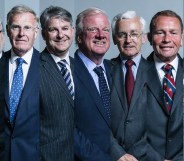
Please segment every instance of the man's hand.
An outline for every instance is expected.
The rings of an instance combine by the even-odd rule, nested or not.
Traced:
[[[120,159],[119,157],[118,161],[138,161],[135,157],[129,154],[127,154],[123,155]]]

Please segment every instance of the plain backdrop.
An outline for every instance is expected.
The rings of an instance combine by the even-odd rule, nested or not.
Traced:
[[[106,11],[109,17],[110,21],[111,21],[113,17],[117,14],[121,12],[124,12],[128,10],[133,10],[137,12],[137,14],[141,16],[146,20],[147,24],[147,32],[148,30],[149,24],[152,17],[155,13],[162,10],[169,9],[174,11],[181,16],[181,17],[183,21],[184,13],[184,4],[183,0],[1,0],[0,11],[0,20],[1,18],[5,27],[6,23],[6,16],[9,11],[13,6],[23,4],[33,9],[38,15],[39,16],[43,10],[51,5],[55,6],[59,6],[64,8],[71,12],[74,22],[74,27],[75,25],[75,21],[77,14],[81,12],[83,10],[89,7],[97,7],[102,9]],[[119,52],[117,48],[113,43],[111,38],[111,44],[110,48],[107,53],[106,52],[105,58],[110,59],[115,57],[118,56]],[[45,47],[45,43],[42,39],[41,34],[41,30],[40,28],[40,32],[36,41],[35,42],[34,47],[40,51],[42,51]],[[148,41],[143,45],[141,53],[145,58],[150,54],[152,50],[152,46],[149,45]],[[10,50],[11,46],[8,38],[6,34],[6,40],[4,48],[5,51]],[[77,48],[74,41],[70,49],[70,55],[73,56],[75,51]],[[179,52],[182,57],[183,57],[183,47],[182,47]]]

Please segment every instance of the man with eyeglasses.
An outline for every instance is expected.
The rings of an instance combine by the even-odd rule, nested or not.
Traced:
[[[179,50],[183,44],[183,23],[181,17],[175,12],[171,10],[163,10],[158,12],[152,17],[149,28],[148,39],[153,48],[153,52],[147,58],[150,65],[149,69],[147,72],[148,79],[147,84],[148,89],[147,94],[148,105],[147,124],[147,131],[148,143],[149,143],[147,156],[149,161],[183,161],[183,99],[183,60],[179,54]]]
[[[5,78],[5,85],[4,89],[5,101],[3,105],[5,118],[5,156],[4,161],[39,161],[39,130],[40,132],[39,123],[39,58],[39,53],[35,48],[34,50],[33,44],[37,36],[38,32],[38,19],[35,12],[27,6],[15,6],[8,12],[7,17],[7,24],[6,28],[9,39],[12,46],[11,50],[5,52],[4,59],[5,66],[4,70]]]
[[[5,39],[4,34],[4,30],[3,25],[1,19],[0,21],[0,59],[2,57],[3,53],[4,39]]]
[[[146,78],[144,73],[145,73],[147,66],[146,60],[142,57],[141,53],[141,49],[142,45],[146,42],[146,24],[145,20],[141,17],[137,15],[135,11],[127,11],[127,12],[116,15],[113,19],[111,24],[112,28],[112,34],[114,43],[118,48],[120,53],[118,57],[111,60],[113,64],[112,71],[112,77],[113,81],[111,93],[112,107],[112,131],[116,140],[117,140],[117,144],[114,144],[112,150],[111,154],[114,161],[131,161],[144,160],[146,155],[146,131],[145,127],[146,105],[146,91],[145,84]]]
[[[109,90],[111,82],[110,69],[109,67],[110,63],[103,58],[110,46],[110,26],[108,18],[106,13],[102,10],[98,8],[88,8],[78,14],[76,21],[76,34],[75,36],[78,47],[77,51],[75,52],[74,65],[74,71],[75,93],[74,107],[75,123],[76,127],[74,135],[74,145],[75,149],[76,161],[111,161],[110,154],[110,137],[111,131],[110,127],[111,123],[110,90]]]

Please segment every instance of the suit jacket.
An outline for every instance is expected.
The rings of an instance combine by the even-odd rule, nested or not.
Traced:
[[[56,64],[46,48],[41,54],[40,69],[40,124],[41,128],[40,139],[41,161],[73,161],[74,157],[73,146],[73,139],[74,121],[73,108],[74,104],[71,96],[64,80]],[[71,65],[73,64],[71,61]]]
[[[75,70],[74,72],[75,94],[75,112],[74,110],[75,116],[75,123],[76,127],[74,135],[75,147],[76,160],[85,161],[110,161],[109,149],[110,147],[110,122],[103,108],[102,100],[93,80],[92,76],[90,74],[82,61],[78,55],[76,50],[74,61],[74,66]],[[110,75],[108,66],[108,62],[104,59],[104,63],[106,70],[106,74],[110,84]]]
[[[5,83],[4,85],[5,81],[5,70],[4,72],[5,67],[5,63],[4,59],[3,61],[4,57],[1,57],[0,62],[0,160],[4,161],[4,147],[5,143],[4,132],[4,108],[3,108],[5,100],[4,99],[4,89]]]
[[[117,142],[117,144],[114,144],[111,149],[112,160],[116,161],[125,154],[128,153],[135,157],[139,160],[144,160],[146,153],[146,128],[145,124],[147,103],[146,96],[146,75],[145,75],[148,65],[145,59],[141,57],[141,61],[140,61],[136,77],[133,93],[131,101],[130,107],[128,107],[127,102],[125,88],[124,76],[122,68],[122,62],[120,56],[116,58],[112,59],[113,66],[112,69],[112,75],[113,81],[111,90],[112,108],[112,131]]]
[[[9,60],[11,56],[11,52],[9,51],[5,53],[5,103],[4,107],[5,113],[5,143],[6,141],[5,148],[5,161],[38,161],[39,159],[39,52],[34,48],[30,66],[25,84],[22,92],[21,99],[18,106],[16,114],[15,123],[14,127],[11,127],[9,119],[9,108],[10,110],[9,103]]]
[[[148,58],[150,66],[148,73],[148,80],[147,84],[148,88],[148,102],[147,127],[149,147],[148,150],[148,161],[156,161],[154,160],[160,161],[166,159],[174,161],[183,161],[183,107],[182,103],[183,85],[183,62],[180,56],[178,55],[179,60],[177,73],[175,83],[176,81],[176,92],[174,96],[172,108],[170,114],[168,111],[165,104],[163,94],[163,89],[157,73],[157,72],[153,58],[153,52]]]

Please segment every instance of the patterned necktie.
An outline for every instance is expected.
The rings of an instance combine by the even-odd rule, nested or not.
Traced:
[[[105,111],[109,119],[111,118],[111,112],[110,108],[111,104],[110,99],[110,94],[107,84],[103,71],[103,69],[101,66],[99,67],[94,68],[94,72],[98,75],[99,84],[99,88],[101,97]]]
[[[58,63],[61,69],[61,73],[65,81],[66,85],[67,86],[69,91],[71,95],[73,100],[74,100],[74,87],[73,87],[70,73],[66,66],[67,63],[66,60],[62,60],[59,62]]]
[[[16,63],[17,61],[17,67],[14,73],[11,89],[10,96],[10,122],[13,127],[14,123],[14,122],[17,109],[18,105],[20,101],[22,91],[23,87],[23,76],[22,65],[24,62],[25,61],[21,58],[17,58]]]
[[[173,97],[176,91],[176,87],[172,73],[172,69],[173,69],[172,65],[168,64],[167,64],[162,67],[163,71],[164,69],[165,75],[163,79],[163,83],[164,97],[165,102],[169,112],[170,112],[173,102]]]
[[[128,106],[129,108],[131,100],[134,87],[134,77],[132,71],[132,65],[134,64],[134,60],[133,62],[130,58],[130,60],[127,60],[125,64],[127,71],[126,70],[125,81],[125,87],[127,100]]]

